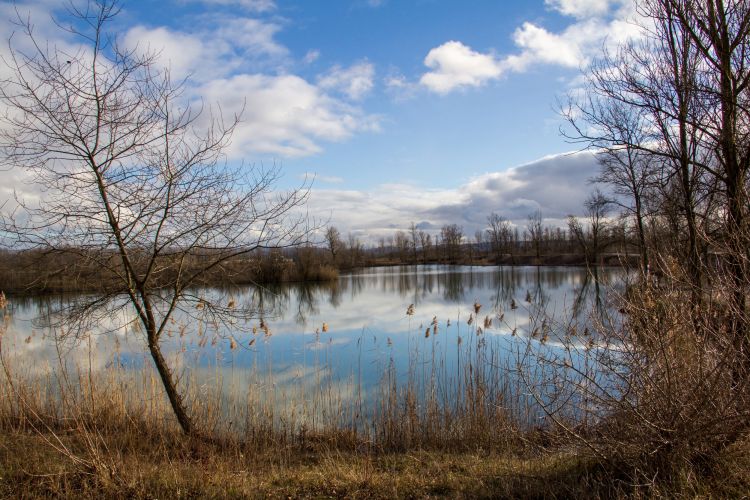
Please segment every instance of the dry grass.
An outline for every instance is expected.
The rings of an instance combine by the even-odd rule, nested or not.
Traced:
[[[500,453],[475,451],[454,453],[420,450],[398,453],[361,452],[332,449],[324,445],[304,448],[293,446],[249,449],[240,445],[187,439],[177,434],[153,435],[114,434],[103,437],[114,464],[110,472],[84,471],[46,445],[40,435],[23,432],[13,432],[0,435],[0,496],[8,498],[68,497],[155,498],[199,497],[204,498],[246,497],[297,498],[414,498],[437,497],[470,498],[512,498],[691,497],[740,498],[750,490],[750,482],[746,473],[750,464],[748,447],[736,447],[724,456],[715,477],[701,480],[686,475],[668,490],[641,487],[616,480],[600,465],[577,457],[574,451],[549,451],[521,457]],[[85,456],[86,445],[75,432],[61,437],[69,448]]]

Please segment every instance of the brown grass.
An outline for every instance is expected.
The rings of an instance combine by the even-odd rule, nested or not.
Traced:
[[[39,435],[24,431],[0,434],[0,496],[7,498],[69,497],[148,498],[206,497],[211,498],[241,497],[302,498],[420,498],[431,497],[486,498],[603,498],[666,496],[739,498],[750,490],[750,481],[746,473],[750,460],[748,448],[736,447],[724,456],[714,480],[700,480],[687,476],[669,490],[650,489],[614,480],[605,469],[595,463],[577,457],[574,451],[551,451],[521,457],[500,453],[478,451],[455,453],[419,450],[400,453],[379,453],[332,449],[324,445],[302,448],[294,446],[249,449],[237,444],[215,443],[185,438],[177,434],[114,434],[103,437],[113,461],[110,471],[84,471],[50,448]],[[85,456],[86,446],[76,432],[61,436],[68,447]]]

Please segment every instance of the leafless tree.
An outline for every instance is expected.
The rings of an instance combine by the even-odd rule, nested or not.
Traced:
[[[536,258],[540,258],[543,235],[542,214],[539,209],[528,215],[527,231],[530,239],[533,246]]]
[[[419,238],[418,230],[414,222],[411,222],[409,229],[409,232],[411,240],[410,243],[412,251],[413,259],[413,263],[417,264],[418,260],[417,253],[418,252]]]
[[[600,174],[594,178],[595,182],[609,185],[615,195],[610,201],[621,208],[627,218],[633,221],[640,257],[642,273],[646,273],[649,268],[649,246],[646,235],[646,219],[654,208],[652,202],[656,195],[655,190],[658,185],[656,162],[654,156],[643,151],[633,145],[645,143],[648,139],[647,129],[642,112],[628,107],[618,102],[607,101],[598,103],[591,109],[589,118],[597,123],[600,131],[606,130],[607,144],[600,143],[601,151],[598,157],[601,165]]]
[[[407,257],[409,254],[410,244],[410,240],[408,235],[404,231],[398,230],[395,234],[394,244],[395,244],[398,253],[398,257],[402,264],[407,262]]]
[[[596,366],[618,381],[616,390],[599,399],[610,414],[600,416],[614,429],[608,438],[631,449],[628,460],[635,460],[638,468],[651,462],[651,473],[662,474],[679,461],[681,467],[711,457],[746,434],[750,424],[747,411],[750,388],[750,340],[747,309],[750,236],[748,232],[750,143],[750,2],[746,0],[644,0],[636,3],[643,22],[642,37],[604,55],[589,71],[586,91],[568,116],[575,125],[571,136],[602,152],[603,170],[599,179],[615,186],[621,196],[631,197],[622,204],[645,224],[638,229],[641,247],[647,248],[647,230],[658,236],[672,234],[669,243],[651,241],[650,254],[641,256],[644,262],[659,265],[659,280],[645,279],[631,285],[623,301],[624,320],[610,334],[621,351],[614,357],[605,348]]]
[[[460,256],[460,247],[463,237],[463,229],[456,224],[450,224],[442,226],[441,230],[441,236],[442,242],[445,248],[446,256],[447,260],[452,263],[457,262]]]
[[[607,217],[610,211],[611,201],[600,192],[597,188],[584,202],[585,211],[587,216],[587,227],[585,229],[577,217],[570,215],[568,219],[568,227],[572,237],[574,237],[583,251],[587,262],[597,265],[602,252],[609,243],[606,233],[608,224]]]
[[[350,266],[354,267],[358,265],[362,265],[363,258],[364,252],[364,247],[362,243],[356,235],[350,232],[348,235],[348,246]]]
[[[432,245],[432,239],[430,234],[423,230],[420,230],[418,233],[419,240],[422,251],[422,259],[423,263],[427,262],[430,249]]]
[[[4,107],[0,145],[5,166],[28,172],[44,194],[39,202],[19,200],[21,207],[16,213],[2,215],[2,237],[20,248],[51,249],[91,261],[112,276],[99,296],[70,312],[69,318],[76,321],[112,313],[112,308],[127,307],[134,313],[179,424],[187,435],[199,432],[181,392],[176,375],[162,353],[162,335],[176,312],[223,315],[252,313],[224,300],[196,296],[191,290],[210,273],[221,271],[227,262],[259,249],[287,247],[306,238],[307,218],[296,215],[308,196],[305,188],[282,193],[274,190],[278,169],[263,170],[228,164],[224,154],[239,117],[227,121],[212,115],[207,126],[199,126],[199,113],[186,104],[182,86],[156,64],[155,56],[123,49],[108,29],[120,9],[116,0],[92,0],[80,8],[70,3],[70,19],[57,24],[81,47],[72,52],[37,38],[30,21],[19,19],[19,27],[32,48],[28,52],[17,48],[14,36],[0,89],[0,98]]]
[[[337,228],[333,226],[329,226],[326,231],[325,236],[325,240],[333,262],[335,266],[337,262],[337,256],[344,245],[340,233]]]
[[[493,212],[487,219],[488,224],[487,235],[487,239],[498,262],[506,252],[511,251],[510,244],[512,237],[511,224],[507,219]]]

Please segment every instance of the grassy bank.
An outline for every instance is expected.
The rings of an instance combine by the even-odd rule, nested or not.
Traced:
[[[315,498],[394,498],[449,497],[480,498],[585,498],[646,496],[740,498],[750,490],[750,480],[746,473],[750,466],[748,448],[736,447],[726,452],[712,477],[699,479],[686,474],[675,484],[655,488],[613,480],[612,472],[598,462],[579,458],[573,448],[529,448],[521,454],[482,451],[446,452],[415,449],[401,452],[360,451],[329,446],[325,439],[281,447],[247,448],[238,443],[207,442],[174,435],[151,435],[135,430],[125,433],[96,435],[97,457],[91,453],[91,443],[79,431],[53,435],[24,432],[4,432],[0,438],[0,496],[5,498],[66,497],[157,498],[230,497]],[[86,463],[78,463],[51,447],[50,440]]]

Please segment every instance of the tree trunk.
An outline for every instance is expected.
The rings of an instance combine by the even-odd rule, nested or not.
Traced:
[[[155,325],[151,324],[148,328],[147,334],[149,351],[155,364],[175,415],[183,431],[187,435],[195,435],[196,430],[194,425],[186,410],[182,397],[179,393],[174,382],[172,373],[163,356],[157,338]]]

